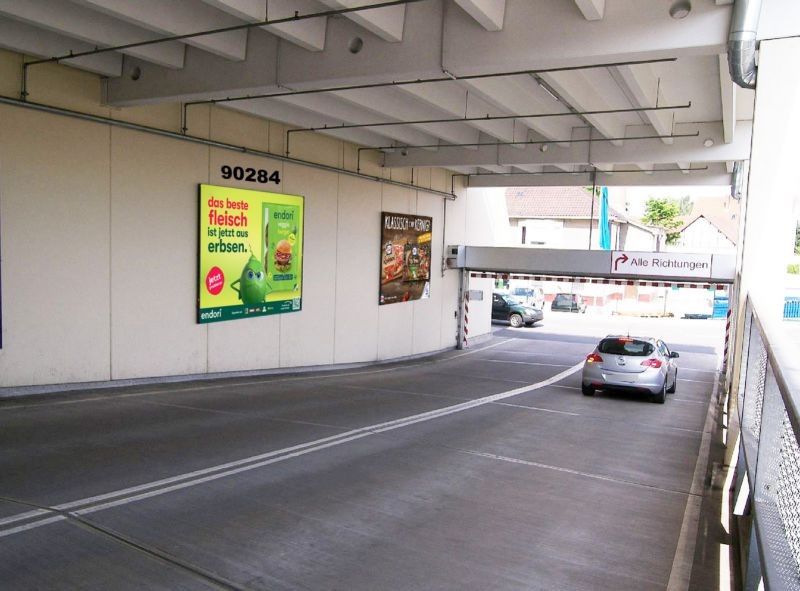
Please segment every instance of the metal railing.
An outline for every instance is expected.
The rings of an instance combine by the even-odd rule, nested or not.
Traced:
[[[800,448],[797,443],[800,429],[800,365],[795,344],[787,337],[779,319],[766,319],[759,316],[752,299],[748,298],[744,318],[744,333],[739,386],[737,396],[741,443],[737,463],[735,495],[738,515],[749,515],[748,526],[739,530],[741,587],[747,591],[755,591],[761,585],[770,590],[800,589]]]
[[[783,317],[786,319],[800,319],[800,297],[789,297],[785,297]]]

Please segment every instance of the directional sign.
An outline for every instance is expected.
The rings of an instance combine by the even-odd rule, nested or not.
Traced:
[[[689,277],[707,279],[711,277],[712,254],[666,253],[615,251],[612,254],[610,271],[612,275],[623,275],[634,276],[638,275],[651,276]]]

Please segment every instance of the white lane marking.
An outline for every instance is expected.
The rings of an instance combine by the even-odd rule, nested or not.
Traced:
[[[505,406],[543,412],[559,414],[573,416],[582,416],[578,413],[564,411],[549,409],[538,407],[523,405],[507,403],[499,402],[501,403],[495,403],[500,406]]]
[[[572,367],[567,364],[552,364],[536,362],[514,361],[495,359],[481,359],[478,361],[482,361],[496,363],[516,364],[536,366],[555,367]],[[580,361],[581,365],[584,362]]]
[[[27,524],[19,526],[0,532],[0,537],[4,537],[53,523],[59,522],[65,520],[66,517],[59,515],[40,520]]]
[[[698,454],[690,490],[691,494],[687,500],[676,550],[666,591],[684,591],[688,589],[690,581],[698,529],[703,490],[703,483],[707,469],[709,457],[714,418],[714,406],[717,402],[719,379],[715,380],[703,430],[703,434]]]
[[[55,510],[64,511],[74,509],[77,515],[87,514],[176,491],[265,466],[358,439],[442,417],[546,387],[563,379],[581,368],[582,362],[543,381],[459,404],[354,430],[309,442],[172,477],[55,506]],[[1,537],[64,519],[60,516],[35,522],[0,532]],[[32,518],[31,511],[0,520],[0,526]]]
[[[335,371],[327,374],[318,374],[288,377],[282,378],[273,376],[276,374],[265,374],[253,380],[243,381],[236,381],[235,386],[246,386],[263,384],[265,379],[270,378],[270,383],[278,383],[363,375],[369,375],[433,364],[458,358],[476,353],[502,345],[514,340],[510,338],[489,345],[440,359],[423,361],[413,364],[400,365],[393,367],[362,371],[359,370],[339,373]],[[166,392],[163,387],[176,382],[165,382],[158,385],[161,387],[127,394],[115,394],[111,392],[105,396],[97,396],[72,400],[55,401],[36,404],[24,404],[4,406],[0,406],[0,411],[8,411],[27,408],[36,408],[75,404],[96,401],[110,401],[127,398],[149,396],[168,393],[178,393],[211,390],[221,388],[229,389],[231,385],[230,380],[236,380],[236,376],[228,378],[224,376],[218,379],[224,380],[225,383],[216,383],[177,388],[173,388]]]
[[[612,477],[547,464],[499,455],[486,452],[482,452],[473,450],[457,449],[461,453],[499,460],[512,463],[541,468],[603,481],[637,487],[644,488],[682,495],[688,495],[691,493],[672,489],[667,489],[660,487]]]
[[[682,378],[679,378],[678,381],[685,382],[698,383],[707,385],[711,385],[715,382],[711,381],[701,380],[694,380]]]
[[[703,405],[707,404],[706,402],[680,398],[673,398],[672,400],[676,402],[683,403],[689,403]]]
[[[678,366],[679,370],[683,370],[704,373],[717,374],[719,370],[713,370],[694,368],[687,367],[680,365]]]

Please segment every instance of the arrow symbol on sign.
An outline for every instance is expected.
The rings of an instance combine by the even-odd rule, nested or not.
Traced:
[[[624,263],[628,261],[629,257],[625,254],[623,252],[622,256],[616,258],[614,264],[614,269],[615,273],[618,270],[617,267],[620,262]]]

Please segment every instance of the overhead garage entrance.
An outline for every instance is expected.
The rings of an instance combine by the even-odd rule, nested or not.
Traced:
[[[735,255],[652,252],[567,250],[493,247],[449,246],[448,251],[448,267],[462,269],[458,341],[460,349],[468,342],[471,318],[483,317],[484,322],[490,313],[491,295],[498,287],[513,297],[523,295],[510,293],[510,288],[519,287],[541,291],[545,301],[550,304],[558,293],[581,295],[581,301],[575,303],[572,311],[603,313],[610,315],[636,312],[620,306],[620,300],[634,299],[638,302],[659,304],[663,317],[667,315],[668,291],[675,290],[702,295],[701,291],[712,292],[710,309],[703,306],[692,307],[693,297],[680,296],[690,307],[681,310],[681,315],[689,318],[713,315],[714,295],[724,296],[735,275]],[[655,306],[637,306],[647,316],[654,316]],[[645,288],[645,293],[638,293],[638,288]],[[537,306],[547,308],[542,301]]]

